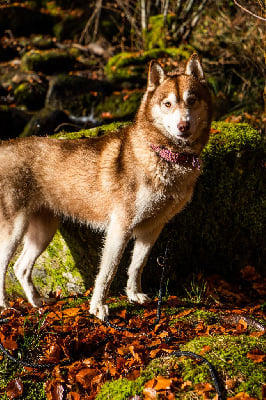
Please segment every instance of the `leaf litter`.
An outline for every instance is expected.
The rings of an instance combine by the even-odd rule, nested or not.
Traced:
[[[111,313],[119,316],[117,324],[121,324],[121,318],[125,319],[127,326],[139,328],[139,334],[126,331],[121,332],[109,327],[89,314],[89,297],[85,296],[81,298],[75,295],[65,299],[60,299],[53,305],[45,306],[38,310],[31,307],[23,298],[12,302],[12,308],[2,312],[2,318],[8,318],[8,323],[0,325],[0,337],[2,345],[14,356],[28,362],[55,365],[45,370],[16,366],[12,378],[0,389],[0,393],[8,398],[22,398],[25,390],[24,378],[28,377],[34,382],[45,382],[45,395],[48,400],[94,400],[105,382],[123,378],[130,380],[137,380],[145,368],[152,360],[178,350],[180,346],[198,337],[220,335],[260,337],[266,333],[263,323],[263,310],[258,299],[261,294],[261,278],[251,266],[242,271],[242,277],[252,285],[254,291],[258,289],[256,302],[221,278],[215,277],[216,285],[214,293],[214,278],[210,277],[207,281],[208,291],[208,300],[196,305],[191,302],[187,302],[175,296],[169,296],[162,308],[162,317],[153,330],[149,327],[156,318],[157,304],[156,300],[142,306],[128,304],[125,309],[125,296],[108,299],[112,307]],[[178,368],[164,376],[160,375],[149,378],[146,382],[138,399],[162,399],[173,400],[179,392],[193,389],[199,399],[215,398],[215,392],[211,381],[195,383],[184,379]],[[234,393],[236,383],[233,377],[227,377],[223,383],[225,390],[235,394],[230,399],[252,399],[247,392]],[[254,363],[254,368],[265,360],[265,353],[259,349],[254,348],[247,352],[246,357]],[[211,345],[203,345],[200,354],[205,357],[211,350]],[[0,352],[0,364],[6,357]],[[68,365],[60,365],[64,360],[70,360]]]

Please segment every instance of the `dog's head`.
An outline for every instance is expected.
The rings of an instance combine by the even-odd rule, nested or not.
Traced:
[[[198,144],[200,148],[205,145],[207,141],[211,120],[212,109],[211,104],[211,97],[206,82],[203,70],[197,54],[193,54],[187,63],[184,73],[178,73],[166,74],[161,65],[157,61],[152,61],[149,69],[147,90],[143,100],[145,107],[145,114],[149,121],[154,126],[174,143],[182,147],[191,146]]]

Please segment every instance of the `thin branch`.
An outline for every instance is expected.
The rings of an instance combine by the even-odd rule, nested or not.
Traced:
[[[261,17],[255,14],[249,10],[244,7],[235,0],[233,0],[236,5],[244,11],[248,13],[254,17],[263,21],[266,21],[266,18]]]

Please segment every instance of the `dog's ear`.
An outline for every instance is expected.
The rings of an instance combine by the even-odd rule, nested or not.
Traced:
[[[197,53],[193,53],[189,60],[188,60],[185,71],[185,74],[189,75],[193,75],[196,78],[202,83],[206,83],[206,81],[201,63],[199,57]]]
[[[165,78],[165,73],[162,67],[157,61],[154,60],[150,62],[149,68],[148,79],[147,90],[149,91],[153,91],[155,90],[157,86],[161,84]]]

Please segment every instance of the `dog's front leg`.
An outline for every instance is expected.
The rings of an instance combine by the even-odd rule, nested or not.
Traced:
[[[102,258],[98,275],[95,282],[95,286],[90,304],[90,313],[93,314],[103,321],[108,314],[108,307],[105,303],[108,291],[116,271],[122,255],[130,236],[116,219],[114,217],[109,226],[102,255]]]
[[[151,232],[143,232],[141,231],[136,233],[136,239],[134,247],[132,256],[132,260],[128,270],[128,279],[126,291],[129,300],[135,302],[142,304],[150,300],[148,296],[143,293],[141,285],[141,277],[144,266],[145,267],[149,254],[163,227],[163,225],[156,228],[156,229]]]

